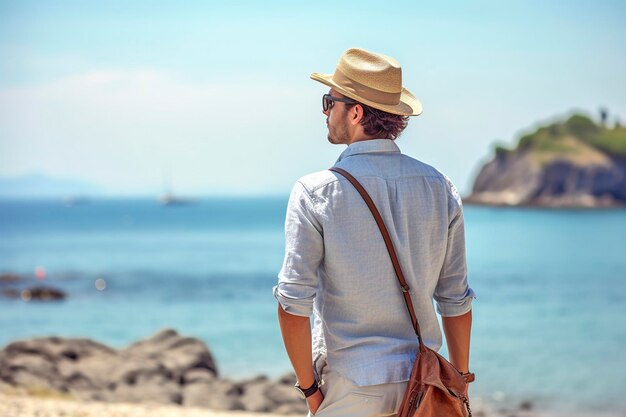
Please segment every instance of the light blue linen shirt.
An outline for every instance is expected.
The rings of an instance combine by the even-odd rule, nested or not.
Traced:
[[[304,176],[295,183],[289,199],[285,224],[286,245],[284,263],[278,275],[278,283],[273,289],[273,294],[286,312],[301,316],[315,315],[313,327],[313,360],[324,357],[329,367],[361,386],[404,381],[408,380],[418,344],[383,238],[368,208],[354,187],[341,175],[326,170]],[[395,142],[388,139],[374,139],[351,144],[342,152],[335,165],[346,170],[359,180],[371,196],[387,226],[407,281],[425,344],[436,351],[441,347],[442,337],[433,302],[441,316],[459,316],[469,311],[475,294],[468,285],[466,266],[463,211],[460,197],[452,182],[435,168],[401,153]]]

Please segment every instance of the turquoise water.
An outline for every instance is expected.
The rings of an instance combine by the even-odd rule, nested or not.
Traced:
[[[213,352],[223,375],[236,378],[264,373],[275,377],[290,370],[276,321],[276,303],[270,291],[282,262],[285,199],[208,199],[189,206],[163,207],[150,200],[94,200],[91,204],[68,207],[53,201],[0,201],[0,272],[18,272],[34,283],[35,267],[44,267],[47,273],[44,283],[64,289],[70,296],[61,303],[39,303],[0,298],[0,346],[20,338],[49,335],[89,337],[119,348],[168,326],[205,341]],[[465,210],[469,279],[478,296],[474,306],[471,366],[479,378],[472,388],[472,394],[514,401],[530,400],[557,409],[573,407],[626,410],[626,347],[626,210],[583,210],[503,209],[467,206]],[[106,290],[98,291],[93,283],[99,278],[106,280]]]

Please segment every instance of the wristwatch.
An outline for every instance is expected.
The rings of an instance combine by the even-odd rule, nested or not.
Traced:
[[[311,396],[317,392],[319,388],[319,385],[317,380],[315,380],[312,386],[308,388],[304,389],[298,384],[300,383],[296,383],[294,387],[297,391],[302,399],[305,399]]]

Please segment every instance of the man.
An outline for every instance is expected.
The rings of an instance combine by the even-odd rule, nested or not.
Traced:
[[[284,343],[298,380],[297,387],[307,402],[311,416],[391,416],[398,410],[418,347],[418,343],[384,241],[368,208],[354,187],[341,175],[325,170],[302,177],[295,184],[289,200],[285,222],[286,248],[285,258],[274,293],[279,303],[278,316]],[[402,86],[401,67],[397,61],[387,56],[353,48],[342,54],[334,74],[312,74],[311,78],[331,87],[322,102],[330,143],[348,145],[334,165],[349,172],[361,182],[373,199],[389,231],[407,281],[425,344],[436,351],[441,347],[442,339],[432,299],[441,315],[451,363],[462,372],[469,373],[469,349],[471,322],[471,300],[476,297],[467,282],[462,204],[458,192],[448,178],[431,166],[402,154],[394,141],[407,125],[408,117],[422,114],[421,103]],[[312,335],[309,316],[315,315]]]

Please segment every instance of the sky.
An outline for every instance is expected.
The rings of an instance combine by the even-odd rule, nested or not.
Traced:
[[[492,157],[495,144],[512,146],[522,134],[541,124],[581,112],[596,118],[600,107],[609,109],[609,120],[626,121],[626,1],[429,1],[394,2],[188,1],[0,1],[0,177],[12,177],[37,173],[92,182],[103,187],[110,196],[158,195],[167,185],[180,195],[287,195],[298,177],[330,167],[346,146],[329,144],[320,98],[328,88],[309,79],[310,72],[332,73],[341,54],[350,47],[359,47],[395,57],[402,65],[404,86],[420,99],[425,111],[412,119],[397,143],[403,152],[433,166],[450,177],[462,194],[469,193],[480,166]]]

